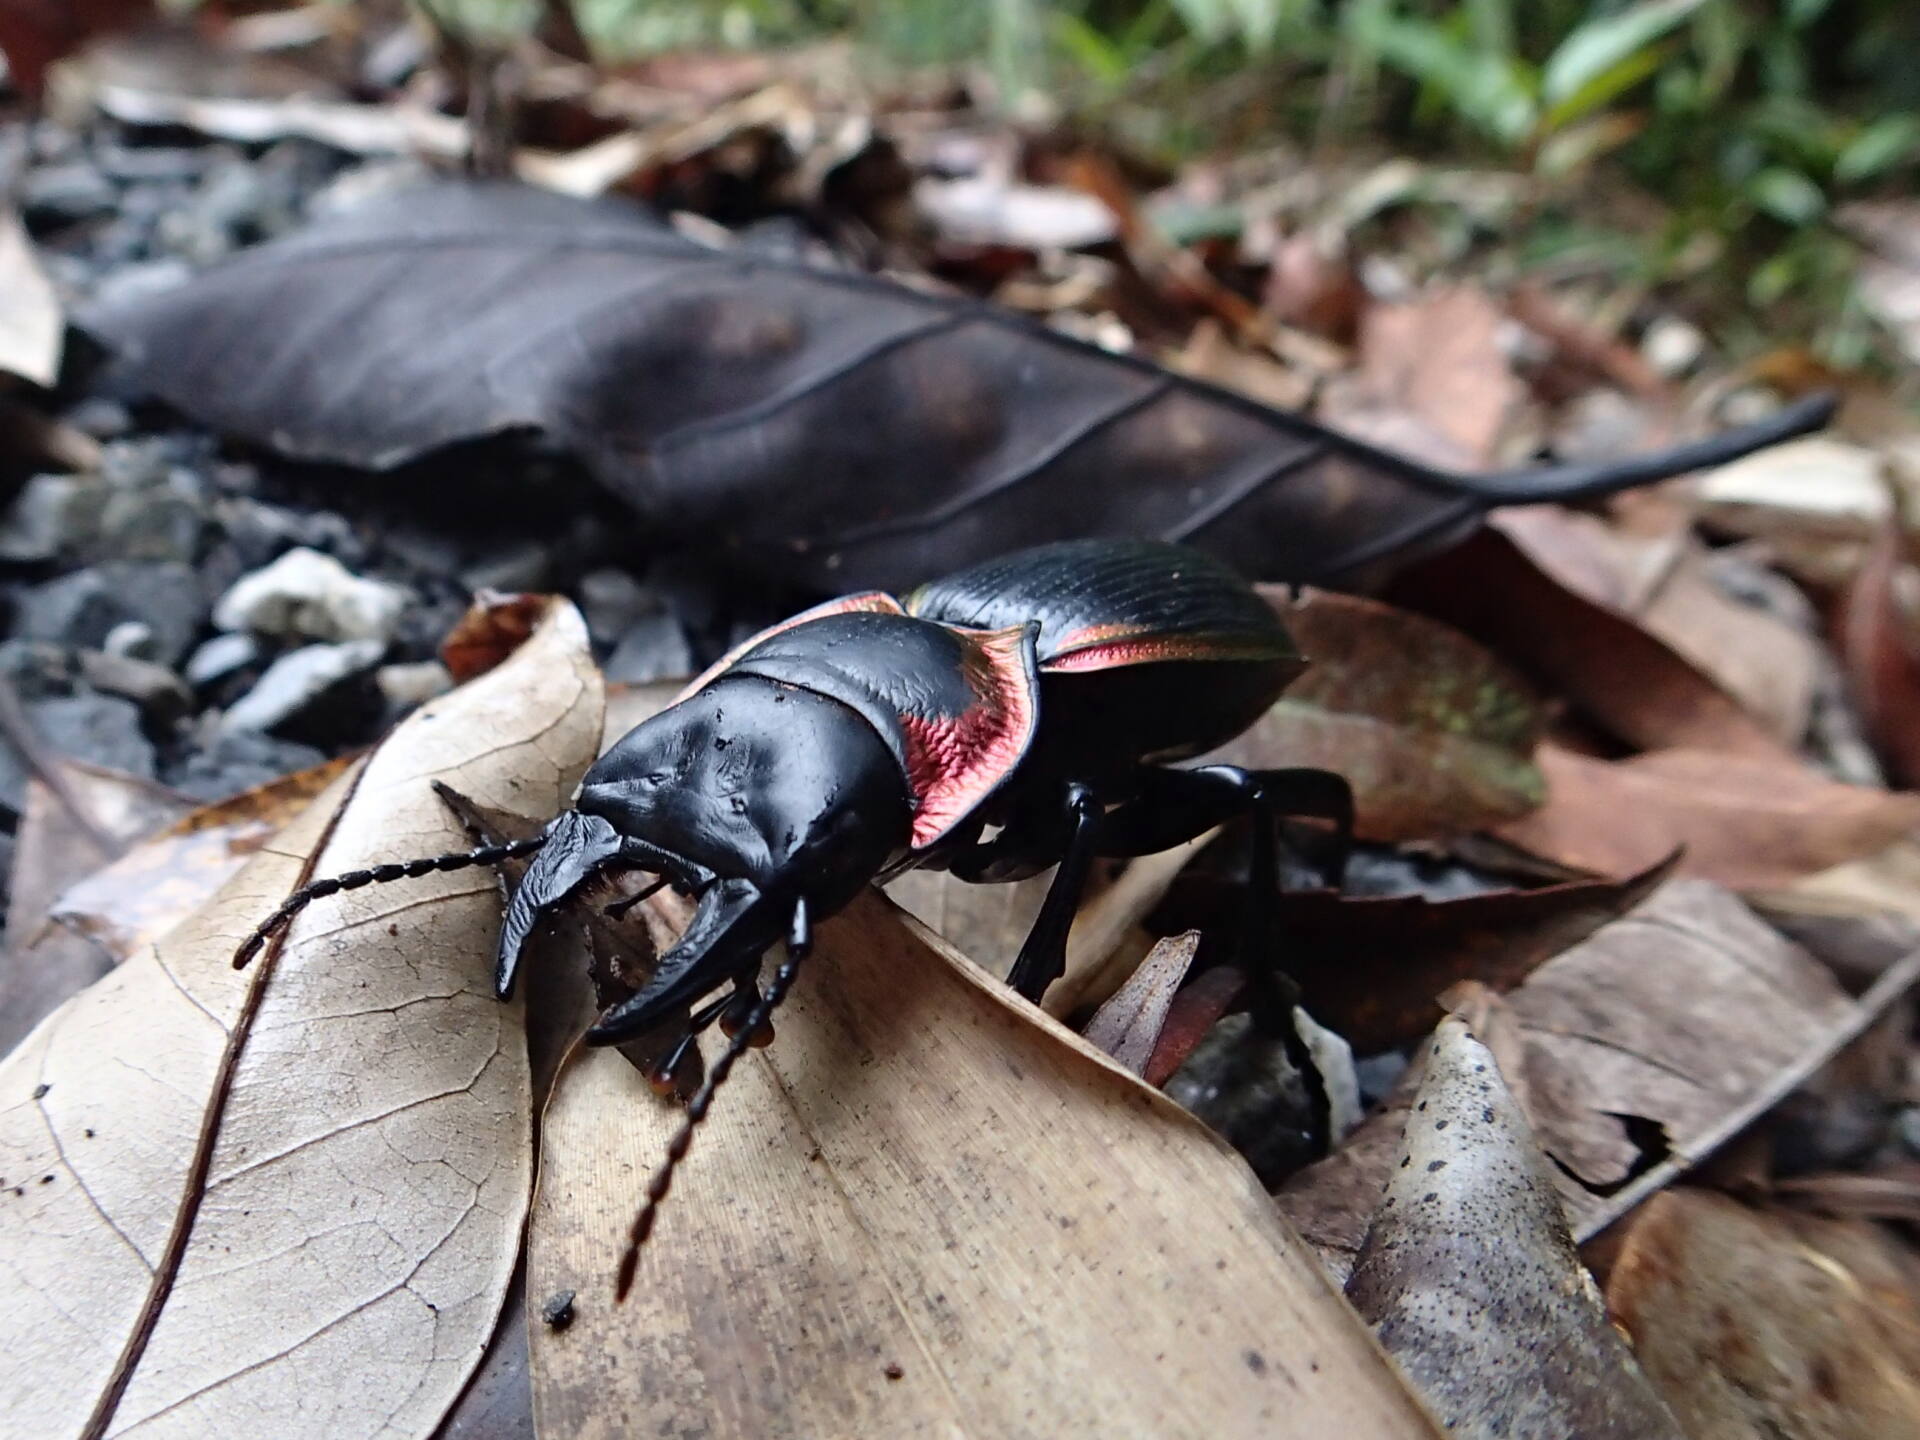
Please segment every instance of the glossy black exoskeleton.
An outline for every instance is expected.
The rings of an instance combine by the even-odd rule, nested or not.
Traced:
[[[773,627],[723,659],[669,707],[624,735],[587,773],[575,803],[534,840],[335,877],[297,893],[255,934],[236,964],[307,900],[357,885],[531,853],[535,858],[511,898],[497,954],[497,993],[511,994],[522,948],[539,918],[608,867],[644,869],[698,898],[693,919],[638,993],[604,1013],[588,1035],[595,1044],[618,1043],[651,1029],[723,984],[730,994],[692,1014],[686,1039],[718,1018],[733,1035],[695,1098],[634,1233],[636,1248],[714,1090],[787,992],[817,919],[834,914],[875,878],[912,867],[938,868],[977,884],[1019,879],[1059,866],[1041,911],[1008,980],[1034,1002],[1062,971],[1068,929],[1094,860],[1164,851],[1238,815],[1255,817],[1249,936],[1262,936],[1276,881],[1273,822],[1284,813],[1331,821],[1342,857],[1352,809],[1346,782],[1323,771],[1177,766],[1235,737],[1267,709],[1305,665],[1272,607],[1219,561],[1190,548],[1154,541],[1087,540],[1045,545],[968,569],[898,598],[875,592],[835,600]],[[784,938],[788,953],[763,997],[758,986],[764,953]],[[684,1043],[660,1067],[667,1080],[688,1048]]]

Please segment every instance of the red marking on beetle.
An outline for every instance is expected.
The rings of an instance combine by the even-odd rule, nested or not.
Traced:
[[[895,597],[879,590],[840,597],[823,603],[773,625],[737,645],[691,682],[673,700],[674,705],[683,702],[734,665],[766,640],[811,621],[844,613],[863,612],[903,615],[906,611]]]
[[[1082,637],[1094,634],[1091,630],[1076,631],[1042,667],[1047,672],[1092,672],[1167,661],[1199,660],[1203,661],[1274,660],[1288,658],[1288,652],[1271,641],[1257,638],[1195,635],[1147,635],[1111,640],[1099,640],[1074,648]]]
[[[969,646],[964,664],[968,685],[977,701],[959,715],[903,713],[900,718],[907,745],[907,780],[916,808],[910,843],[914,849],[927,848],[978,807],[1018,765],[1029,745],[1038,719],[1035,689],[1028,667],[1029,626],[964,636]]]

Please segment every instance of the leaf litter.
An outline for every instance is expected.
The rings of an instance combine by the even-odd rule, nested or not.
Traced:
[[[1835,1051],[1849,1045],[1913,980],[1910,960],[1841,986],[1724,894],[1672,884],[1623,921],[1678,843],[1682,871],[1755,891],[1781,916],[1851,917],[1917,908],[1913,796],[1836,783],[1819,772],[1827,757],[1804,744],[1820,704],[1823,649],[1808,628],[1729,592],[1716,550],[1693,539],[1689,506],[1710,543],[1747,536],[1761,559],[1806,585],[1815,608],[1850,581],[1883,628],[1857,654],[1881,657],[1895,587],[1859,561],[1885,522],[1888,479],[1867,446],[1821,439],[1768,451],[1658,500],[1682,518],[1649,532],[1628,505],[1502,512],[1469,545],[1417,570],[1391,593],[1397,608],[1323,593],[1279,602],[1332,660],[1260,732],[1274,764],[1321,756],[1356,779],[1366,830],[1410,857],[1398,890],[1286,899],[1309,1010],[1388,1068],[1415,1051],[1414,1065],[1377,1114],[1329,1158],[1299,1177],[1282,1202],[1328,1250],[1336,1272],[1375,1217],[1383,1179],[1395,1174],[1426,1045],[1418,1044],[1445,1004],[1471,1016],[1549,1155],[1583,1236],[1642,1202],[1755,1123]],[[532,1237],[536,1283],[527,1290],[542,1433],[626,1433],[643,1378],[665,1380],[666,1413],[711,1418],[714,1434],[923,1415],[959,1424],[1004,1405],[1022,1380],[1035,1392],[1077,1367],[1087,1389],[1113,1385],[1114,1359],[1084,1329],[1087,1313],[1131,1316],[1169,1303],[1141,1300],[1140,1238],[1165,1229],[1165,1215],[1227,1208],[1234,1271],[1283,1277],[1272,1315],[1243,1305],[1239,1283],[1183,1289],[1207,1324],[1309,1337],[1379,1424],[1367,1433],[1422,1433],[1349,1315],[1327,1305],[1238,1162],[872,901],[838,926],[840,955],[813,973],[770,1051],[719,1112],[666,1225],[691,1237],[688,1253],[648,1252],[667,1281],[639,1335],[595,1298],[637,1180],[673,1114],[647,1096],[632,1068],[605,1053],[580,1057],[562,1074]],[[1473,284],[1374,294],[1342,241],[1298,232],[1272,246],[1265,310],[1247,300],[1238,273],[1207,245],[1169,241],[1169,206],[1137,206],[1129,179],[1102,154],[1001,174],[1001,232],[940,235],[902,267],[894,230],[870,230],[897,270],[935,269],[1039,312],[1063,331],[1163,358],[1186,349],[1180,368],[1451,469],[1556,451],[1572,433],[1554,395],[1610,384],[1634,396],[1634,433],[1648,440],[1672,430],[1680,403],[1651,379],[1630,339],[1555,300]],[[854,172],[911,126],[832,124],[829,101],[771,85],[763,56],[723,64],[724,85],[690,102],[657,67],[612,105],[613,85],[595,89],[597,139],[569,153],[520,149],[522,172],[574,191],[626,190],[682,207],[682,230],[728,238],[685,208],[712,210],[732,145],[781,174],[767,192],[831,216],[830,178]],[[1070,982],[1047,998],[1163,1083],[1231,1010],[1247,978],[1206,963],[1218,920],[1194,943],[1156,947],[1146,923],[1191,856],[1111,876],[1077,926]],[[172,96],[122,86],[99,103],[168,122],[246,135],[305,133],[336,146],[460,153],[466,141],[425,111],[218,95],[197,81]],[[185,834],[134,847],[131,868],[68,892],[55,911],[115,949],[147,946],[247,846],[260,821],[206,816],[203,858]],[[926,1250],[928,1229],[976,1218],[974,1234],[1014,1235],[1084,1308],[1057,1306],[1051,1331],[1034,1338]],[[1261,1395],[1170,1339],[1165,1357],[1087,1402],[1106,1429],[1159,1411],[1179,1379],[1227,1413]],[[1018,946],[1024,888],[935,885],[918,898],[973,958],[991,966]],[[950,566],[975,542],[953,532],[904,559],[821,544],[771,563],[819,589]],[[1058,189],[1068,183],[1097,198],[1121,233],[1121,257],[1030,248],[1059,235],[1007,228],[1032,198],[1064,203],[1086,220],[1096,212]],[[1044,1199],[1028,1210],[1006,1200],[1067,1181],[1150,1192],[1139,1233]],[[1471,1229],[1442,1220],[1397,1254],[1438,1268],[1473,1249]],[[1542,1207],[1502,1204],[1492,1234],[1552,1252]],[[501,1329],[494,1348],[509,1395],[520,1393],[528,1340],[521,1317]],[[246,312],[245,260],[200,284],[217,312]],[[447,436],[501,424],[551,425],[555,404],[456,418]],[[1158,1126],[1109,1131],[1078,1118],[1090,1095],[1120,1114],[1137,1101]],[[462,639],[477,669],[512,647],[527,623]],[[1663,1378],[1687,1369],[1717,1373],[1668,1339],[1643,1343]],[[1587,1388],[1618,1400],[1636,1387],[1615,1349]],[[687,269],[764,269],[741,244],[687,259]],[[813,272],[780,272],[759,298],[827,293]],[[399,428],[363,457],[381,461],[443,438]],[[551,1296],[575,1289],[579,1319],[565,1332],[539,1322]],[[588,441],[627,438],[588,384]],[[583,999],[533,1017],[563,1049]],[[820,1350],[812,1370],[789,1371],[779,1348],[803,1332]],[[475,388],[436,360],[420,373],[469,405]],[[152,906],[128,910],[126,875],[160,874]],[[936,1056],[935,1076],[964,1077],[945,1093],[895,1062]],[[861,307],[894,293],[859,283],[838,319],[857,327]],[[1037,1074],[1056,1123],[1043,1134],[1025,1109]],[[710,328],[749,355],[768,338],[751,326]],[[1904,700],[1874,725],[1885,752],[1896,754]],[[1875,1303],[1901,1305],[1895,1267],[1875,1271]],[[1851,1203],[1896,1205],[1899,1170]],[[601,475],[630,484],[630,452],[599,456]],[[1472,1387],[1425,1373],[1437,1409]],[[529,133],[581,117],[539,101]],[[1012,510],[983,527],[985,545],[1027,523]],[[669,506],[653,519],[696,533],[699,513]],[[896,406],[940,423],[922,385]],[[1816,1357],[1823,1340],[1786,1336],[1784,1357]],[[857,203],[864,218],[900,200],[884,186]],[[959,987],[957,1042],[934,1019]],[[1480,1420],[1501,1416],[1502,1390],[1482,1386]],[[1518,350],[1505,312],[1551,353]],[[904,138],[923,171],[939,135]],[[1427,513],[1402,495],[1383,511],[1397,522]],[[803,330],[797,353],[816,361],[825,331]],[[1494,1325],[1492,1340],[1533,1337],[1526,1321]],[[1063,1264],[1115,1272],[1102,1292]],[[205,404],[229,404],[236,387],[204,381]],[[671,694],[623,696],[634,719]],[[738,1357],[765,1358],[760,1379],[728,1370]],[[512,1255],[511,1227],[498,1227],[492,1261]],[[907,1041],[896,1041],[892,1008],[905,994]],[[876,956],[922,965],[878,978]],[[644,962],[653,940],[595,973]],[[673,933],[668,909],[648,920],[655,941]],[[301,401],[275,416],[299,426],[313,417]],[[1197,394],[1201,417],[1223,415],[1211,390]],[[524,1434],[515,1401],[494,1421]],[[613,347],[616,369],[653,362]],[[775,514],[767,532],[790,540],[794,527]],[[1377,514],[1334,537],[1378,531]],[[1010,1271],[1003,1278],[1025,1295],[1036,1283]],[[731,1257],[767,1255],[765,1275]],[[473,1357],[493,1320],[475,1318]],[[992,1154],[980,1137],[1016,1133]]]
[[[516,1248],[530,1170],[525,1059],[514,1012],[491,999],[488,962],[499,909],[492,885],[451,878],[401,897],[374,891],[309,911],[250,973],[232,970],[233,947],[264,911],[308,874],[386,858],[397,836],[430,850],[460,848],[463,837],[423,781],[439,773],[503,804],[555,809],[594,754],[600,727],[599,685],[576,613],[558,605],[516,658],[424,711],[332,789],[191,918],[48,1018],[0,1068],[0,1155],[14,1212],[0,1242],[21,1285],[7,1311],[10,1411],[42,1433],[254,1434],[429,1429],[459,1393],[497,1316]]]

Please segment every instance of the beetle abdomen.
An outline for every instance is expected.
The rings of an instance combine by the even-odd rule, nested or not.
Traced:
[[[1246,582],[1215,558],[1182,545],[1146,540],[1089,539],[1040,546],[982,564],[926,584],[905,597],[908,613],[951,625],[990,629],[1037,620],[1041,627],[1037,652],[1042,670],[1052,672],[1095,671],[1177,660],[1263,661],[1300,662],[1299,652],[1275,612]]]

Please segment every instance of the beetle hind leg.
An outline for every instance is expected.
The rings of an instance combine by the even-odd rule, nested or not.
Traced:
[[[1096,854],[1103,809],[1093,792],[1083,785],[1071,783],[1066,787],[1065,809],[1071,827],[1058,866],[1040,912],[1008,974],[1007,983],[1031,1003],[1039,1004],[1047,988],[1064,973],[1067,941]]]

